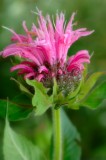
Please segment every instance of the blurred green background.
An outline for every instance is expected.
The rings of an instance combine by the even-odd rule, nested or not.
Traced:
[[[36,6],[43,11],[44,14],[48,13],[54,15],[58,11],[62,11],[65,13],[67,22],[70,17],[73,11],[77,11],[77,14],[74,20],[78,22],[78,27],[86,27],[90,30],[95,30],[95,32],[90,36],[82,38],[71,47],[68,54],[75,54],[78,50],[83,49],[89,49],[90,53],[94,52],[89,69],[90,72],[99,71],[106,71],[106,0],[0,0],[0,47],[0,51],[7,45],[11,43],[10,41],[11,33],[1,27],[2,26],[6,26],[14,29],[18,33],[23,33],[22,25],[22,21],[26,20],[29,29],[34,21],[36,24],[36,16],[30,12],[36,10]],[[96,110],[97,111],[92,111],[88,109],[82,108],[78,111],[68,111],[68,116],[77,127],[81,135],[82,143],[81,141],[82,151],[82,156],[81,160],[106,160],[106,102],[105,100],[101,107]],[[50,110],[47,114],[39,118],[34,118],[33,114],[28,120],[17,122],[12,122],[12,126],[19,132],[25,135],[35,143],[39,143],[40,146],[46,150],[45,146],[49,146],[49,142],[51,133],[50,128],[51,130]],[[11,59],[4,59],[0,58],[0,98],[5,98],[9,97],[11,99],[15,95],[19,93],[19,90],[17,86],[14,82],[9,79],[16,74],[8,72],[11,65]],[[3,160],[2,145],[4,123],[4,119],[0,118],[0,160]],[[39,126],[37,130],[36,129],[37,126]],[[35,136],[37,138],[35,141]],[[46,137],[46,133],[48,133]]]

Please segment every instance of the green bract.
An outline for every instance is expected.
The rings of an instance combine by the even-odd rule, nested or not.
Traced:
[[[35,92],[32,98],[32,104],[35,108],[36,106],[36,115],[40,115],[44,113],[51,105],[52,107],[52,97],[47,94],[48,89],[45,88],[41,82],[37,82],[36,80],[28,80],[27,78],[26,82],[31,86],[34,87]]]

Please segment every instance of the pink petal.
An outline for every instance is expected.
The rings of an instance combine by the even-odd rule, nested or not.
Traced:
[[[5,27],[2,27],[8,30],[12,33],[13,33],[14,36],[18,38],[16,39],[20,42],[22,42],[22,41],[19,35],[13,30],[9,28]]]
[[[78,70],[82,71],[84,68],[85,67],[81,64],[75,64],[75,63],[67,67],[67,71],[71,72],[77,70]]]
[[[39,74],[36,78],[36,80],[41,81],[42,79],[43,77],[44,79],[44,75],[43,74]]]
[[[88,62],[89,64],[90,60],[90,56],[87,50],[80,50],[82,51],[78,51],[75,55],[71,56],[68,60],[68,64],[76,62],[75,63],[77,62],[78,64],[80,61],[83,62]]]
[[[43,72],[48,73],[48,69],[44,66],[40,66],[38,71],[40,72],[38,73],[42,73]]]
[[[72,31],[72,23],[74,19],[76,13],[74,12],[71,17],[66,27],[65,34],[67,34],[70,30],[71,29]]]
[[[28,42],[28,37],[20,34],[18,34],[18,35],[22,41],[23,42]],[[12,36],[11,40],[14,41],[12,42],[18,41],[17,36],[13,35],[15,36]]]
[[[19,65],[16,65],[10,68],[12,69],[10,71],[12,72],[19,69],[24,69],[24,70],[29,72],[33,72],[33,69],[30,67],[26,65],[22,64],[17,64]]]
[[[27,61],[24,61],[20,63],[26,65],[27,65],[35,68],[36,66],[34,62]]]
[[[90,63],[90,56],[87,50],[82,50],[78,52],[77,53],[77,54],[73,56],[72,56],[68,59],[67,66],[68,64],[67,69],[67,70],[71,72],[72,69],[73,71],[73,68],[77,67],[81,70],[85,69],[84,68],[83,63]]]
[[[27,22],[23,21],[23,27],[25,31],[27,34],[29,42],[32,42],[32,38],[30,34],[29,33],[27,26],[26,28],[26,23]]]
[[[31,73],[29,73],[24,76],[24,79],[28,79],[34,77],[35,77],[35,73],[33,72]]]

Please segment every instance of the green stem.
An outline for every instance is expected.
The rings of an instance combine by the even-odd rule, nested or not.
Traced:
[[[55,109],[51,110],[53,111],[53,134],[54,142],[53,140],[54,144],[54,149],[53,160],[62,160],[62,141],[61,132],[62,134],[61,129],[61,120],[60,113],[60,109]]]

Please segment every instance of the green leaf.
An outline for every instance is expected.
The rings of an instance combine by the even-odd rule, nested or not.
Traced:
[[[46,110],[52,106],[52,98],[47,95],[47,93],[48,89],[45,88],[41,82],[37,82],[36,80],[27,80],[29,79],[26,80],[27,84],[28,84],[33,87],[34,87],[35,93],[32,99],[32,105],[37,108],[36,109],[35,112],[36,110],[36,115],[40,115],[44,113]]]
[[[29,107],[21,106],[20,105],[10,101],[8,101],[8,114],[9,120],[14,121],[24,119],[28,117],[31,112],[32,112],[33,108]],[[6,116],[7,100],[5,100],[1,99],[0,102],[0,117],[5,118]]]
[[[106,73],[104,72],[95,72],[97,73],[93,73],[85,82],[81,90],[79,97],[78,96],[79,101],[85,98],[90,91],[94,86],[99,78]]]
[[[105,98],[106,100],[106,81],[104,82],[96,87],[97,88],[94,88],[87,98],[84,103],[80,104],[83,106],[90,107],[88,108],[95,109],[101,105],[104,100]]]
[[[57,95],[58,87],[56,80],[55,78],[54,80],[53,83],[54,81],[53,86],[53,98],[54,100]]]
[[[102,160],[106,160],[106,144],[102,145],[101,145],[96,148],[93,152],[92,157],[93,160],[100,160],[98,159]]]
[[[4,156],[4,160],[36,160],[34,159],[39,160],[45,160],[45,158],[41,151],[37,147],[24,137],[20,135],[19,135],[13,131],[10,127],[8,120],[6,118],[6,124],[4,134],[4,144],[3,148]]]
[[[31,106],[31,98],[28,96],[22,93],[20,94],[19,94],[12,98],[11,101],[21,105],[24,106],[29,107],[27,106]]]
[[[83,79],[82,79],[79,84],[78,87],[74,90],[76,91],[74,91],[67,96],[67,99],[72,99],[72,98],[76,97],[80,90],[83,83]]]
[[[81,149],[78,143],[80,141],[80,137],[78,132],[74,125],[72,123],[68,118],[64,111],[62,109],[61,114],[61,118],[62,130],[62,134],[63,138],[62,136],[63,143],[62,141],[63,147],[63,160],[80,160],[81,153]]]
[[[72,99],[74,100],[70,100],[68,103],[67,107],[75,110],[78,110],[80,106],[80,103],[75,100],[77,99]]]
[[[32,93],[21,83],[17,80],[13,78],[10,78],[13,80],[18,84],[21,91],[26,93],[31,96],[32,96]]]

